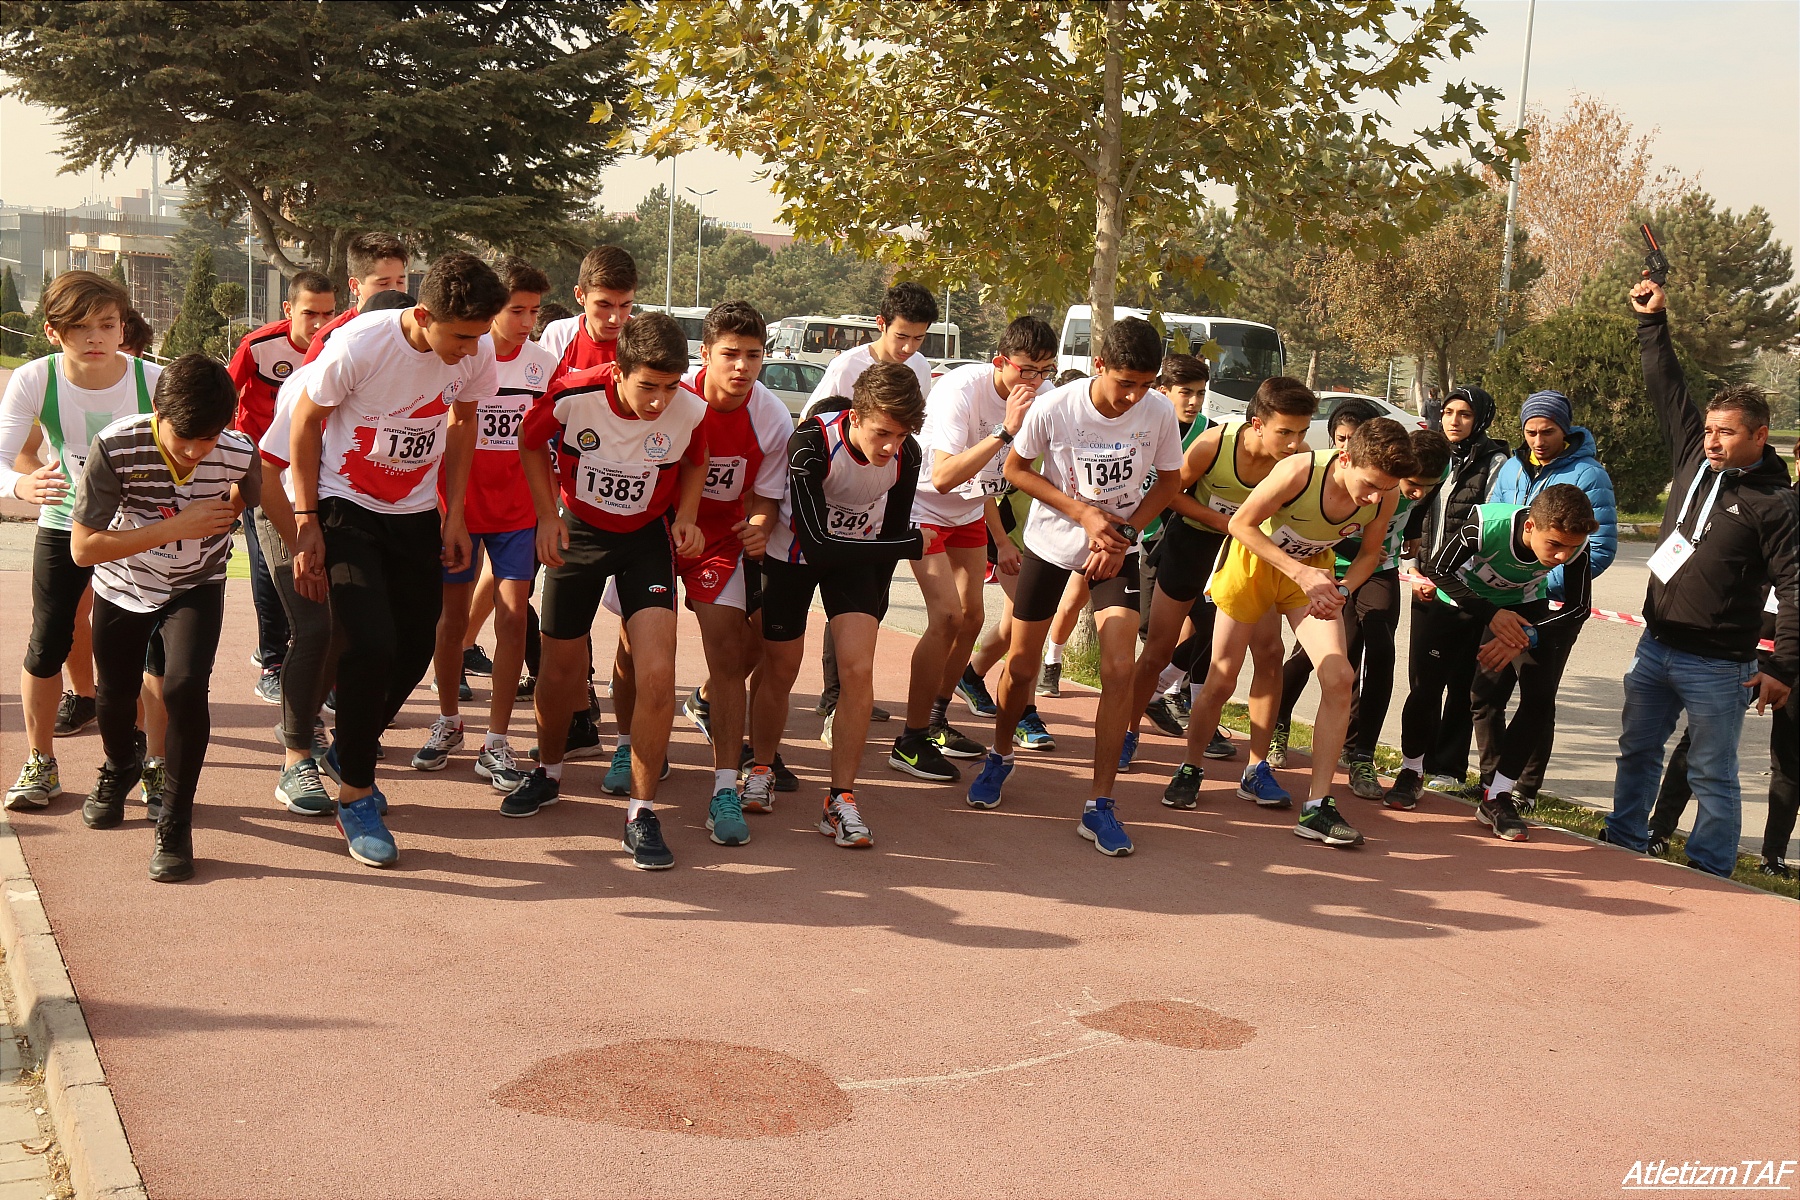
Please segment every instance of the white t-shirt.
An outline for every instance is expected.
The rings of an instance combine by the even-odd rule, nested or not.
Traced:
[[[1010,447],[1002,445],[977,476],[946,493],[939,492],[932,483],[933,462],[937,454],[960,455],[990,436],[994,428],[1005,421],[1006,398],[996,393],[993,365],[982,363],[961,367],[938,380],[930,395],[920,439],[923,460],[912,513],[914,523],[949,527],[963,525],[981,519],[985,498],[1004,494],[1007,489],[1003,469]],[[1039,397],[1048,393],[1051,386],[1044,382],[1038,390]]]
[[[294,499],[294,489],[289,462],[291,451],[291,436],[292,418],[299,395],[310,387],[320,360],[298,367],[280,387],[270,424],[258,445],[260,457],[280,467],[280,482],[291,503]]]
[[[386,310],[361,315],[336,331],[315,363],[319,368],[306,392],[317,405],[335,410],[326,420],[318,495],[347,499],[374,512],[400,514],[432,511],[438,506],[437,475],[447,442],[449,403],[478,405],[493,398],[497,390],[496,364],[490,336],[482,337],[479,351],[455,364],[445,363],[434,351],[418,351],[406,340],[401,323],[405,310]]]
[[[802,419],[812,415],[822,401],[835,396],[851,397],[856,380],[876,361],[872,355],[870,342],[840,354],[828,364],[820,381],[809,398],[801,413]],[[906,362],[918,378],[922,396],[929,396],[933,385],[930,363],[924,356],[915,352]]]
[[[11,468],[29,436],[32,424],[40,419],[45,405],[51,362],[57,362],[57,431],[45,430],[55,460],[54,447],[59,439],[65,452],[59,461],[69,489],[62,504],[40,508],[38,526],[67,532],[71,527],[71,513],[86,456],[95,437],[114,421],[146,410],[140,402],[153,395],[161,370],[158,365],[120,354],[127,366],[119,381],[107,389],[87,390],[72,384],[58,354],[30,360],[13,371],[0,404],[0,496],[13,497],[21,474]],[[139,393],[139,368],[142,372],[144,395]]]
[[[580,322],[584,319],[581,313],[577,315],[548,322],[544,327],[542,337],[535,339],[537,343],[559,361],[574,337]]]
[[[1134,513],[1143,500],[1145,480],[1150,470],[1180,472],[1183,456],[1179,426],[1172,403],[1161,393],[1151,389],[1137,404],[1116,419],[1103,416],[1090,401],[1091,378],[1083,378],[1041,396],[1033,404],[1012,446],[1028,460],[1043,456],[1042,474],[1061,492],[1102,509],[1121,522]],[[1041,559],[1069,570],[1080,570],[1088,555],[1088,537],[1080,525],[1046,505],[1033,501],[1025,528],[1025,546]]]

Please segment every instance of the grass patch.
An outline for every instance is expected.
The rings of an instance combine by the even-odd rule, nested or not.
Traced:
[[[0,354],[0,368],[12,369],[16,369],[21,366],[29,360],[23,357]]]

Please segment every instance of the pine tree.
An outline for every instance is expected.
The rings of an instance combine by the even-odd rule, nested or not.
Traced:
[[[213,307],[212,296],[219,283],[214,270],[212,247],[205,245],[197,248],[179,313],[164,338],[163,353],[171,358],[187,353],[204,353],[208,340],[222,333],[226,319]]]
[[[115,257],[108,277],[114,282],[125,288],[129,291],[129,281],[124,266],[124,261],[122,257]]]
[[[46,270],[38,300],[26,326],[29,333],[24,350],[25,357],[29,359],[47,356],[56,350],[44,333],[45,317],[44,298],[51,285],[52,277],[50,272]]]
[[[8,265],[0,275],[0,325],[21,332],[10,332],[0,333],[0,352],[10,356],[18,356],[22,353],[26,338],[24,332],[26,319],[12,269]]]

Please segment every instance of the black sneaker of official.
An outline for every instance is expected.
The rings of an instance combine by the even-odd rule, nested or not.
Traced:
[[[888,762],[891,767],[923,779],[940,782],[957,782],[960,778],[960,770],[945,758],[939,747],[930,741],[927,735],[921,733],[903,734],[894,743]]]
[[[1168,695],[1158,695],[1147,705],[1144,715],[1163,732],[1169,736],[1177,738],[1184,738],[1186,734],[1186,724],[1173,700]]]
[[[1670,838],[1652,831],[1647,843],[1646,854],[1655,857],[1666,857],[1670,849]]]
[[[1477,818],[1480,823],[1489,827],[1500,838],[1511,841],[1527,841],[1528,827],[1518,814],[1510,792],[1501,792],[1479,803],[1477,810]]]
[[[872,705],[871,709],[870,722],[876,722],[883,723],[891,721],[892,715],[890,711],[878,705]]]
[[[633,853],[634,866],[642,870],[663,870],[674,866],[674,857],[664,841],[659,820],[654,811],[646,810],[626,823],[622,846]]]
[[[1409,811],[1416,808],[1422,796],[1423,782],[1419,772],[1408,768],[1404,768],[1395,776],[1395,781],[1382,798],[1385,806],[1394,809]]]
[[[506,795],[499,805],[500,814],[507,817],[521,818],[533,816],[541,809],[557,803],[560,797],[560,782],[550,778],[544,768],[540,766],[532,771],[521,785]]]
[[[184,820],[159,820],[154,832],[153,851],[148,867],[150,879],[157,882],[178,882],[190,879],[195,874],[191,822]]]
[[[143,767],[142,760],[123,768],[115,768],[108,762],[103,762],[99,769],[95,785],[83,804],[82,817],[84,824],[91,829],[114,828],[123,823],[127,796],[141,781]]]
[[[94,722],[97,716],[96,701],[93,696],[82,696],[72,691],[64,691],[59,702],[53,736],[60,737],[71,736]]]
[[[491,677],[493,669],[492,661],[479,645],[475,644],[465,648],[463,655],[463,670],[466,674]]]
[[[1793,879],[1793,871],[1784,859],[1778,856],[1763,856],[1757,869],[1759,873],[1765,876],[1787,880]]]
[[[282,696],[282,672],[280,666],[269,668],[263,668],[254,686],[254,693],[263,702],[273,705],[280,705]]]

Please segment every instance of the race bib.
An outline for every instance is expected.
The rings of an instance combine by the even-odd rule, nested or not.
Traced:
[[[741,496],[749,464],[748,457],[714,457],[710,459],[705,480],[703,495],[706,499],[727,502],[736,500]]]
[[[445,452],[445,415],[427,417],[383,417],[376,427],[374,440],[367,457],[372,462],[403,470],[416,469],[436,462]]]
[[[641,463],[618,463],[601,458],[594,452],[581,453],[575,476],[577,498],[602,511],[622,516],[641,515],[646,509],[653,492],[657,468]]]
[[[1215,494],[1208,493],[1207,502],[1208,508],[1228,518],[1233,517],[1241,505],[1222,498]]]
[[[1011,488],[1004,476],[1004,464],[1009,448],[1003,448],[976,476],[952,490],[965,499],[974,500],[1004,495]]]
[[[886,502],[886,495],[881,495],[861,506],[847,507],[828,505],[827,522],[827,535],[847,539],[866,540],[875,538],[879,533],[879,525],[876,513]]]
[[[1077,497],[1092,503],[1103,505],[1111,504],[1130,494],[1137,480],[1136,457],[1132,451],[1124,449],[1099,450],[1083,449],[1075,452],[1075,480]]]
[[[517,451],[519,433],[532,398],[527,396],[498,396],[482,402],[478,407],[476,446],[477,450]]]
[[[197,567],[203,558],[204,539],[187,539],[154,547],[144,552],[144,557],[170,575]]]
[[[1284,525],[1273,530],[1271,538],[1280,549],[1294,557],[1302,559],[1310,558],[1334,546],[1335,542],[1322,544],[1303,537]]]
[[[1659,581],[1668,583],[1693,553],[1695,548],[1684,535],[1677,530],[1664,542],[1648,560],[1648,567]]]

